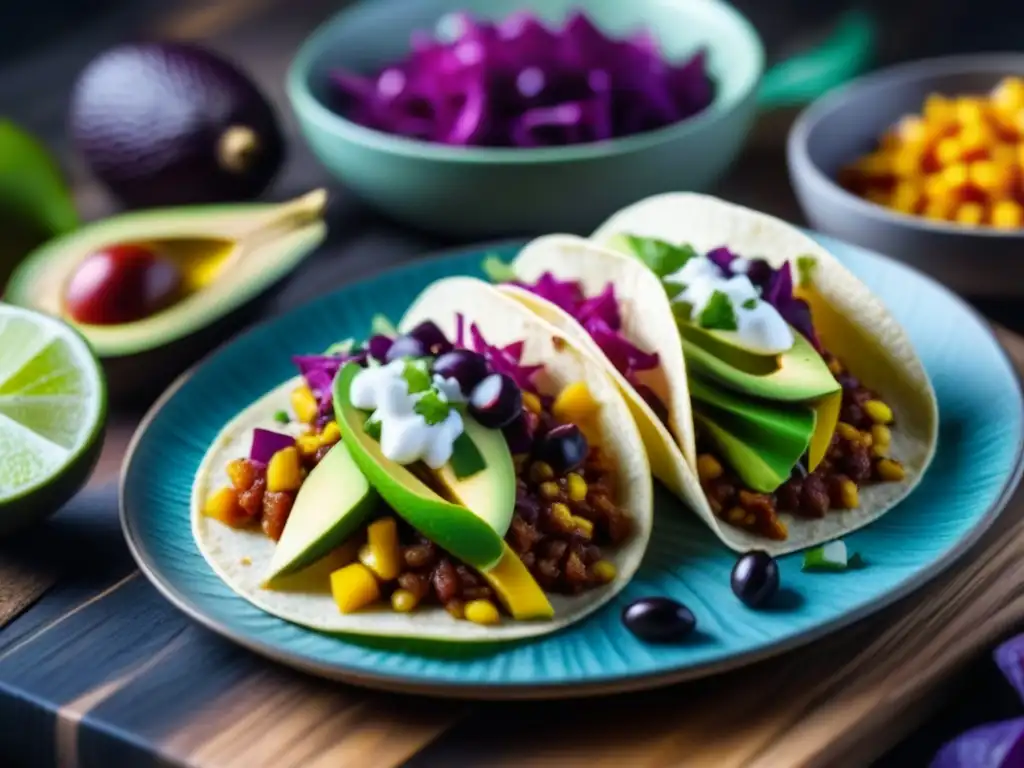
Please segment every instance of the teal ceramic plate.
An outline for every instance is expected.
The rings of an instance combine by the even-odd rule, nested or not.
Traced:
[[[322,676],[375,687],[428,694],[497,698],[566,696],[637,689],[715,673],[778,653],[835,631],[921,586],[962,554],[999,513],[1020,476],[1022,441],[1022,395],[1014,369],[984,322],[967,305],[933,281],[883,257],[822,237],[838,256],[888,303],[910,334],[934,382],[940,405],[941,432],[936,459],[917,491],[884,518],[845,539],[868,563],[864,569],[840,574],[803,574],[800,554],[780,559],[784,593],[774,609],[756,612],[746,608],[730,593],[729,576],[735,557],[690,514],[664,493],[657,498],[656,523],[648,554],[635,580],[602,611],[562,632],[518,645],[448,650],[391,643],[364,644],[312,632],[263,613],[235,595],[214,575],[192,542],[189,521],[189,494],[194,473],[214,436],[239,410],[293,374],[289,356],[321,350],[337,339],[365,334],[371,314],[382,310],[397,318],[412,298],[432,280],[457,273],[477,273],[483,252],[477,249],[430,260],[343,289],[248,332],[212,356],[161,400],[144,422],[133,443],[122,478],[121,511],[125,534],[140,567],[169,600],[204,625],[263,655]],[[691,607],[701,630],[691,641],[675,646],[649,646],[638,641],[619,623],[622,606],[644,595],[670,595]],[[516,246],[498,248],[507,257]]]

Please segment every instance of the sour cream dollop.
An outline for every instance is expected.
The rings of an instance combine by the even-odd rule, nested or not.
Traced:
[[[771,305],[761,299],[757,290],[745,273],[735,274],[730,277],[723,276],[718,266],[704,256],[690,258],[680,269],[664,278],[665,283],[684,286],[683,290],[673,298],[673,303],[687,303],[693,307],[692,321],[696,323],[698,318],[716,292],[724,294],[730,300],[736,320],[736,329],[724,333],[735,334],[735,344],[756,353],[768,355],[780,354],[790,349],[795,341],[792,330],[778,311]]]
[[[452,407],[444,420],[436,424],[428,424],[424,416],[415,412],[415,405],[426,393],[410,393],[408,383],[403,375],[407,361],[399,359],[382,366],[363,369],[351,381],[350,398],[354,407],[371,412],[370,419],[379,422],[381,427],[380,444],[382,453],[396,463],[406,465],[421,461],[432,469],[440,469],[451,459],[455,440],[462,434],[464,426],[461,414]],[[434,382],[436,388],[430,391],[445,402],[450,402],[448,398],[452,388],[445,380],[435,377]]]

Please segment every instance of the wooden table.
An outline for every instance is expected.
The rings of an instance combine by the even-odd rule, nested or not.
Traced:
[[[718,766],[865,765],[877,759],[932,713],[962,679],[956,674],[988,644],[1024,618],[1024,499],[1015,499],[992,532],[956,567],[918,594],[827,640],[736,673],[650,693],[570,704],[479,704],[396,697],[322,682],[264,661],[193,624],[164,601],[134,567],[118,528],[113,482],[139,413],[113,414],[102,460],[88,489],[46,525],[0,547],[0,764],[80,766],[147,765],[239,766],[544,765]],[[270,0],[177,3],[172,11],[140,13],[137,6],[120,22],[29,66],[52,80],[34,85],[35,99],[25,99],[23,69],[0,74],[0,108],[59,144],[61,112],[71,74],[96,51],[134,27],[165,36],[206,39],[245,63],[277,103],[284,105],[281,78],[290,50],[335,3],[305,0],[302,9]],[[275,300],[272,312],[282,311],[347,280],[406,261],[445,243],[399,229],[365,211],[339,191],[332,209],[330,241]],[[788,116],[763,119],[748,151],[718,193],[795,220],[800,218],[785,181],[781,140]],[[293,140],[291,161],[274,194],[280,198],[327,181],[300,142]],[[98,217],[110,209],[97,188],[76,172],[76,191],[84,213]],[[1024,339],[1002,329],[998,335],[1024,370]]]

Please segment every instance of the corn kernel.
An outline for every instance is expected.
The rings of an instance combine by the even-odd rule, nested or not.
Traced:
[[[1024,208],[1013,200],[1003,200],[993,204],[990,214],[991,224],[993,227],[1003,229],[1013,229],[1021,227],[1024,223]]]
[[[969,174],[967,165],[961,162],[944,167],[941,174],[946,190],[950,192],[957,192],[962,190],[969,184]]]
[[[905,468],[898,462],[889,458],[883,458],[876,463],[876,470],[879,477],[884,481],[893,482],[905,479]]]
[[[861,442],[861,432],[855,427],[845,422],[838,422],[836,426],[836,431],[841,437],[849,442],[856,443]]]
[[[319,441],[321,445],[332,445],[340,441],[341,437],[340,429],[335,421],[329,421],[324,427],[319,437]]]
[[[893,413],[891,409],[887,404],[880,400],[868,400],[864,405],[864,411],[874,424],[890,424],[893,420]]]
[[[605,560],[599,560],[591,565],[590,570],[592,576],[599,581],[603,583],[609,583],[617,576],[617,567],[612,563]]]
[[[709,454],[699,454],[697,462],[698,475],[701,481],[705,482],[714,480],[720,477],[723,473],[723,468],[719,461],[713,456]]]
[[[546,481],[541,483],[539,489],[542,496],[547,499],[556,499],[560,494],[560,490],[557,484],[553,481]]]
[[[874,424],[871,429],[873,441],[873,445],[884,448],[888,448],[891,444],[891,433],[890,428],[882,424]]]
[[[733,507],[727,511],[727,518],[730,523],[738,524],[745,519],[746,513],[741,507]]]
[[[959,141],[962,147],[963,159],[968,160],[975,160],[986,155],[991,147],[996,144],[996,137],[990,128],[984,123],[970,124],[963,128],[959,135]]]
[[[563,423],[580,424],[591,420],[598,410],[599,406],[585,382],[574,382],[563,389],[556,398],[552,406],[552,414],[556,420]]]
[[[583,477],[576,473],[570,473],[566,479],[567,490],[570,500],[575,501],[583,501],[586,497],[588,490],[587,484]]]
[[[851,479],[843,479],[839,485],[839,506],[843,509],[856,509],[859,505],[859,494],[857,485]]]
[[[931,94],[925,100],[922,112],[925,121],[932,124],[936,127],[952,123],[955,119],[956,115],[956,110],[953,101],[939,94]]]
[[[314,433],[308,433],[296,437],[296,448],[303,457],[312,457],[320,447],[320,437]]]
[[[574,523],[574,519],[569,508],[566,504],[560,502],[556,502],[551,505],[550,510],[552,518],[564,528],[569,529],[573,527]]]
[[[940,197],[933,200],[929,200],[922,211],[922,215],[926,218],[943,221],[948,220],[953,214],[956,204],[954,199],[947,197]]]
[[[360,563],[352,563],[331,573],[330,579],[332,595],[340,612],[345,613],[351,613],[367,606],[379,599],[380,595],[379,584],[371,571],[364,565]]]
[[[965,153],[965,149],[958,137],[952,136],[943,139],[936,143],[934,152],[935,158],[939,165],[943,167],[954,164],[963,159]]]
[[[930,127],[921,117],[914,115],[909,115],[904,117],[897,123],[896,132],[901,140],[906,143],[927,143],[933,136],[933,131]]]
[[[255,470],[251,463],[244,459],[235,459],[227,465],[226,472],[235,490],[240,491],[248,490],[252,485],[256,475]]]
[[[371,549],[373,557],[373,565],[364,562],[382,580],[387,581],[397,578],[401,573],[403,562],[399,542],[395,518],[388,516],[376,520],[367,527],[367,546]]]
[[[1009,112],[1014,112],[1024,109],[1024,79],[1017,77],[1009,76],[1002,79],[993,89],[990,96],[993,106],[997,109]]]
[[[533,463],[530,468],[530,477],[535,482],[539,482],[552,479],[555,476],[553,470],[549,464],[539,461]]]
[[[981,224],[984,218],[985,210],[981,204],[973,202],[967,202],[961,204],[956,210],[954,217],[955,221],[962,224],[975,226]]]
[[[307,385],[301,385],[292,392],[290,402],[298,420],[303,423],[312,424],[315,420],[318,414],[318,402]]]
[[[1012,180],[1009,171],[1005,166],[1001,166],[992,161],[976,161],[969,166],[970,181],[973,186],[991,198],[997,198],[1007,194]]]
[[[929,200],[950,196],[952,192],[943,171],[930,174],[924,178],[923,185],[923,192],[925,197]],[[914,212],[912,211],[903,211],[906,212]]]
[[[491,601],[485,599],[469,601],[465,606],[464,611],[465,618],[471,622],[483,625],[493,625],[500,622],[500,616],[497,609]]]
[[[297,491],[302,482],[301,466],[298,450],[291,446],[276,452],[271,458],[267,468],[267,490],[271,492],[292,491]]]
[[[900,181],[893,189],[887,205],[899,211],[906,213],[915,213],[921,206],[924,200],[924,195],[921,185],[915,181]]]
[[[207,498],[204,508],[204,514],[232,527],[236,525],[245,518],[245,514],[239,504],[237,493],[232,487],[225,487],[220,489]]]
[[[579,516],[573,516],[572,521],[575,528],[575,532],[583,538],[588,540],[592,538],[594,526],[592,521]]]
[[[863,195],[865,200],[872,203],[883,206],[890,206],[893,194],[891,191],[879,188],[873,188],[865,191]]]
[[[860,433],[859,440],[862,445],[868,448],[871,448],[873,444],[873,437],[870,432],[861,431]]]
[[[406,613],[412,611],[417,605],[419,600],[415,594],[408,590],[399,588],[393,592],[391,598],[391,604],[394,611],[402,613]]]
[[[539,415],[542,411],[542,404],[540,399],[535,393],[524,391],[522,394],[522,399],[524,407],[528,410]]]
[[[889,457],[890,445],[884,445],[874,444],[871,448],[871,456],[880,459]]]

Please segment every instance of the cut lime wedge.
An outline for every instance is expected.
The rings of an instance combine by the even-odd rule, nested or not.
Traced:
[[[88,478],[101,446],[106,407],[106,388],[101,368],[85,340],[64,323],[42,314],[0,303],[0,532],[9,531],[56,510],[74,494]]]

